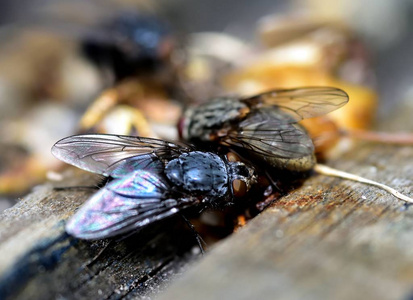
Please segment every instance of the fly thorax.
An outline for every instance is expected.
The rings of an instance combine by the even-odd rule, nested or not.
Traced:
[[[218,155],[208,152],[194,151],[192,152],[186,153],[171,161],[165,166],[165,173],[168,179],[176,186],[187,192],[203,196],[209,197],[211,200],[225,196],[228,191],[228,182],[229,178],[227,169],[223,160]]]
[[[228,162],[228,170],[231,189],[234,196],[239,197],[243,196],[250,190],[251,186],[257,182],[257,177],[253,168],[246,165],[242,162]]]
[[[197,107],[190,108],[186,111],[180,127],[181,136],[187,140],[192,140],[209,141],[211,134],[220,129],[231,122],[240,118],[248,108],[245,104],[233,98],[226,97],[228,98],[220,98],[216,99]]]

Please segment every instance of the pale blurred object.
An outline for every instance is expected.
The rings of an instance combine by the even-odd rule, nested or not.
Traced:
[[[394,1],[388,0],[363,1],[351,0],[337,0],[333,1],[311,0],[293,0],[293,10],[305,14],[310,15],[316,18],[319,17],[341,22],[347,24],[356,32],[360,34],[362,38],[376,50],[388,48],[398,42],[405,34],[408,29],[408,19],[410,18],[411,6],[411,0]]]
[[[0,143],[7,145],[5,152],[15,147],[25,149],[15,159],[15,163],[6,160],[0,173],[0,193],[13,194],[18,194],[25,191],[34,184],[44,180],[45,171],[56,166],[56,161],[51,155],[49,150],[55,141],[63,136],[73,133],[80,116],[79,112],[96,93],[102,87],[97,70],[76,54],[76,46],[74,42],[63,38],[57,35],[34,28],[28,28],[17,35],[0,49]]]
[[[91,104],[82,116],[79,125],[80,132],[93,132],[128,135],[137,135],[147,137],[161,137],[169,139],[177,136],[176,132],[171,134],[171,130],[165,128],[172,128],[176,131],[175,127],[181,114],[182,104],[169,98],[164,87],[151,81],[135,78],[129,78],[119,83],[113,87],[105,90]],[[163,127],[168,133],[164,135],[158,130]]]
[[[342,24],[310,18],[282,17],[267,16],[259,22],[258,31],[263,44],[269,47],[253,59],[246,62],[243,67],[222,78],[226,90],[248,96],[274,89],[294,88],[308,86],[324,86],[337,87],[347,92],[350,99],[349,103],[342,108],[327,115],[331,121],[326,122],[316,119],[305,120],[304,125],[308,128],[313,138],[317,140],[319,135],[328,135],[328,138],[321,138],[317,144],[317,152],[326,154],[330,149],[334,149],[339,140],[338,128],[357,129],[365,129],[370,127],[375,117],[377,106],[377,93],[367,85],[372,85],[374,76],[369,64],[368,53],[348,28]],[[327,132],[322,132],[324,127]],[[332,133],[335,129],[337,133]]]
[[[150,101],[142,101],[142,105],[138,108],[128,105],[122,104],[118,104],[112,107],[103,114],[100,119],[93,127],[94,132],[123,135],[133,135],[145,137],[158,138],[173,140],[178,137],[177,131],[175,126],[181,114],[181,107],[179,104],[160,99],[147,99]]]
[[[44,179],[45,171],[58,165],[51,155],[50,151],[44,151],[45,148],[50,148],[56,140],[62,137],[73,133],[79,116],[73,110],[63,107],[57,103],[39,103],[37,106],[26,112],[22,118],[11,120],[2,124],[0,131],[2,138],[2,143],[25,149],[18,158],[14,158],[13,161],[7,161],[8,168],[1,170],[0,175],[0,193],[18,193],[25,190],[30,186]]]
[[[343,23],[326,19],[322,17],[302,16],[297,15],[280,17],[276,15],[263,17],[258,24],[258,34],[262,43],[271,50],[265,51],[264,56],[260,59],[262,64],[286,65],[290,66],[309,67],[314,67],[351,83],[372,85],[374,82],[374,76],[370,66],[370,56],[369,52],[350,28]]]
[[[18,116],[7,113],[13,111],[16,102],[20,102],[19,111],[28,109],[39,101],[60,102],[73,102],[83,105],[102,86],[96,69],[78,55],[76,55],[76,46],[74,42],[54,34],[38,30],[26,30],[0,49],[0,78],[4,82],[9,84],[10,88],[17,90],[19,98],[7,98],[7,94],[2,96],[1,111],[8,117]]]
[[[235,66],[242,64],[239,59],[241,57],[245,57],[246,53],[252,55],[250,46],[245,42],[232,36],[223,33],[211,32],[201,32],[189,35],[188,48],[188,52],[190,52],[190,55],[195,55],[208,56],[215,57],[223,61],[231,64]]]
[[[185,50],[186,60],[181,79],[183,87],[191,100],[195,102],[202,102],[224,92],[220,83],[220,77],[232,70],[242,65],[243,60],[252,55],[253,51],[250,45],[243,41],[227,34],[214,32],[201,32],[192,34],[188,38],[187,44]]]
[[[169,125],[176,122],[180,113],[180,105],[170,105],[162,116],[153,105],[142,112],[138,103],[155,99],[170,100],[166,92],[172,90],[176,80],[175,67],[170,60],[174,44],[166,24],[155,16],[154,4],[145,0],[117,2],[108,0],[97,3],[93,1],[58,2],[38,7],[23,19],[0,29],[0,37],[7,41],[0,49],[0,88],[1,142],[11,148],[16,147],[24,150],[18,158],[19,164],[5,164],[0,173],[0,193],[22,194],[34,184],[44,179],[45,171],[56,167],[56,161],[50,154],[51,145],[63,137],[80,131],[126,134],[139,134],[145,136],[156,136],[149,122],[156,119]],[[119,88],[115,86],[122,80],[127,83]],[[86,108],[88,113],[81,118]]]

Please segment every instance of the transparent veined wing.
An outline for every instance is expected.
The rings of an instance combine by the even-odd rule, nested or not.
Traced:
[[[314,152],[314,146],[310,138],[303,128],[292,122],[290,117],[270,110],[261,109],[257,109],[249,115],[248,118],[239,123],[237,127],[229,131],[221,137],[221,143],[232,146],[240,147],[248,151],[251,151],[261,156],[275,158],[285,158],[287,159],[304,157],[310,155]]]
[[[99,134],[87,134],[67,137],[57,142],[52,148],[52,154],[59,159],[67,163],[88,171],[108,176],[121,177],[136,169],[140,169],[153,170],[162,168],[162,162],[168,161],[176,157],[185,152],[191,151],[191,147],[187,145],[182,145],[158,139],[117,135]]]
[[[186,195],[182,195],[176,199],[168,197],[169,185],[162,176],[146,170],[137,170],[127,176],[113,180],[95,194],[79,209],[66,225],[66,231],[70,234],[78,238],[85,239],[99,239],[106,238],[126,233],[140,228],[167,217],[175,214],[185,208],[198,204],[199,200]]]
[[[290,122],[297,122],[303,119],[315,117],[323,115],[335,110],[345,105],[349,100],[348,94],[339,88],[329,87],[300,87],[302,88],[288,89],[282,89],[274,90],[240,100],[243,102],[254,108],[274,108],[286,113],[291,116]]]

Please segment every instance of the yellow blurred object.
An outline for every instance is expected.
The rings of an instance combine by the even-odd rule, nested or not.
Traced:
[[[111,88],[104,91],[89,107],[83,116],[80,122],[80,130],[84,132],[95,131],[103,133],[123,134],[130,135],[136,134],[147,137],[157,137],[150,127],[154,124],[161,124],[167,126],[173,126],[177,123],[182,111],[181,105],[176,102],[171,101],[166,94],[165,89],[158,85],[152,82],[133,78],[124,81]]]
[[[95,124],[96,131],[100,133],[115,133],[121,135],[132,135],[134,134],[145,137],[156,137],[144,115],[141,111],[137,109],[127,105],[117,105],[105,114],[103,118],[99,123]]]
[[[11,195],[16,194],[20,194],[24,191],[26,191],[32,186],[41,182],[45,180],[46,176],[46,170],[51,167],[42,163],[42,160],[34,156],[30,156],[20,161],[19,165],[4,172],[0,173],[0,194],[6,194]]]
[[[340,88],[347,92],[350,99],[349,103],[342,108],[329,114],[328,117],[333,120],[338,128],[353,129],[365,129],[370,127],[377,110],[377,94],[372,90],[362,85],[369,80],[371,72],[368,66],[368,54],[366,50],[346,24],[337,19],[306,15],[284,16],[270,15],[261,19],[258,24],[258,34],[262,43],[267,47],[255,60],[247,63],[244,68],[223,78],[224,86],[229,90],[244,95],[252,95],[273,89],[282,88],[294,88],[308,86],[327,86]],[[309,120],[303,123],[308,127],[314,126],[319,128],[322,122],[318,120]]]
[[[119,104],[133,104],[134,102],[141,101],[153,92],[148,86],[135,79],[125,80],[114,87],[106,90],[90,105],[80,121],[80,126],[81,130],[87,130],[93,127],[112,109]]]
[[[293,88],[307,86],[327,86],[336,87],[342,89],[348,93],[350,99],[349,103],[342,108],[327,115],[336,122],[339,127],[355,129],[365,129],[370,126],[374,118],[377,108],[377,94],[369,88],[358,85],[347,83],[334,78],[325,72],[316,68],[310,67],[261,65],[259,66],[250,66],[243,70],[230,74],[223,79],[224,84],[227,89],[245,96],[249,96],[273,89]]]
[[[332,81],[331,85],[342,89],[348,93],[350,99],[349,103],[340,109],[327,115],[335,121],[340,128],[357,129],[369,129],[375,117],[378,105],[378,97],[376,92],[366,87],[351,84],[340,81]]]
[[[233,231],[236,232],[247,224],[247,221],[245,216],[243,215],[239,215],[238,217],[237,215],[237,220]]]
[[[336,87],[342,89],[348,93],[350,101],[343,107],[325,116],[302,121],[301,123],[309,132],[314,141],[318,158],[332,157],[335,152],[339,153],[338,149],[347,149],[349,145],[337,143],[341,140],[340,129],[365,129],[369,128],[375,116],[377,108],[377,94],[372,90],[364,86],[349,83],[339,80],[328,74],[325,70],[312,66],[276,66],[269,64],[261,64],[247,67],[243,70],[230,74],[223,79],[224,84],[227,89],[245,96],[249,96],[253,95],[274,89],[280,89],[301,87],[308,86],[325,86]]]
[[[334,146],[339,142],[342,137],[340,134],[340,130],[336,123],[332,119],[325,116],[321,116],[316,118],[306,119],[300,122],[307,130],[313,141],[315,146],[315,153],[318,159],[319,158],[331,157],[330,150],[335,148]]]

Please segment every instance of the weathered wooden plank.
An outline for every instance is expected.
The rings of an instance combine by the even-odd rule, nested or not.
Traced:
[[[412,208],[377,188],[338,179],[317,175],[306,180],[302,186],[280,199],[241,230],[215,247],[187,271],[191,263],[200,258],[193,236],[179,217],[152,226],[125,240],[112,242],[104,241],[89,242],[73,239],[64,233],[64,222],[83,203],[93,191],[87,190],[53,190],[51,185],[41,186],[13,207],[0,214],[0,294],[2,298],[25,299],[46,299],[53,298],[76,299],[125,299],[147,298],[160,294],[163,299],[223,298],[249,299],[253,298],[312,299],[328,298],[341,299],[397,299],[410,297],[413,290],[413,242],[412,233],[413,223]],[[386,183],[411,196],[413,192],[413,148],[361,143],[350,152],[327,163],[334,167]],[[59,185],[94,185],[97,179],[86,173],[75,171]],[[406,117],[391,121],[402,122],[405,129],[413,127],[407,111]],[[174,282],[183,273],[182,278]],[[165,291],[172,281],[172,286]]]
[[[90,242],[77,240],[67,235],[64,231],[65,221],[93,191],[71,189],[57,192],[50,186],[43,186],[19,202],[16,206],[5,211],[0,218],[0,298],[35,299],[63,298],[68,299],[118,299],[138,293],[140,297],[162,290],[172,276],[181,272],[183,267],[198,255],[191,251],[196,243],[192,233],[188,231],[180,218],[173,218],[142,231],[135,235],[120,241],[102,241]],[[93,185],[96,180],[88,174],[77,172],[73,180],[63,182],[69,185]]]
[[[413,209],[384,192],[371,187],[339,179],[317,175],[310,178],[299,188],[276,202],[244,228],[214,248],[209,255],[189,271],[159,299],[279,299],[410,299],[413,288]],[[413,149],[409,147],[388,146],[369,144],[361,144],[350,153],[331,163],[335,167],[386,183],[409,195],[413,194]]]

